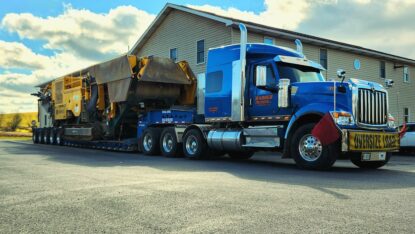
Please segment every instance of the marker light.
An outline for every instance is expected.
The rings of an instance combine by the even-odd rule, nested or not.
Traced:
[[[331,114],[335,123],[339,125],[343,125],[344,126],[349,125],[353,125],[355,124],[354,121],[352,114],[351,114],[348,112],[339,112],[335,111],[337,112],[331,112]]]

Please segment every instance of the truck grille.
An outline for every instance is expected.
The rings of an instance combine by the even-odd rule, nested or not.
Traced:
[[[357,110],[358,114],[357,113],[358,122],[362,124],[375,125],[383,125],[387,124],[388,113],[387,110],[387,94],[384,92],[374,90],[366,89],[358,89],[358,106]]]

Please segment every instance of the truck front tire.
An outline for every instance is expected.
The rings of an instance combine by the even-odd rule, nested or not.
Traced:
[[[362,161],[361,158],[361,153],[353,153],[352,155],[351,153],[350,159],[352,163],[360,168],[365,169],[377,169],[387,164],[390,159],[391,155],[391,153],[387,153],[386,156],[386,160],[382,161]]]
[[[160,133],[160,129],[156,128],[148,128],[143,131],[143,134],[141,140],[141,147],[143,154],[148,155],[156,155],[159,153],[160,147],[159,149]]]
[[[299,168],[307,169],[326,170],[332,167],[338,157],[340,149],[339,148],[337,142],[326,146],[323,146],[319,140],[313,136],[312,136],[311,132],[315,125],[315,123],[310,123],[299,127],[293,134],[292,143],[289,147],[291,147],[291,152],[292,156],[296,163]]]

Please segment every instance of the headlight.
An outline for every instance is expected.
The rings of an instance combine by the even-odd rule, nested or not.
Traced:
[[[350,125],[354,125],[354,119],[351,113],[347,112],[331,112],[331,114],[335,123],[339,125],[344,125],[342,126]]]
[[[391,128],[396,128],[395,121],[395,119],[389,112],[388,117],[388,127]]]

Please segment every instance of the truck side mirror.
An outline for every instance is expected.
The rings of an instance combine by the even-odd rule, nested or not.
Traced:
[[[266,81],[267,75],[267,67],[265,66],[257,66],[256,69],[256,86],[258,87],[265,88],[267,84],[267,79]]]
[[[275,92],[278,90],[276,86],[275,80],[271,80],[267,79],[269,74],[267,74],[267,66],[263,66],[261,65],[256,67],[256,76],[255,81],[256,87],[270,91]]]
[[[388,89],[389,88],[393,87],[394,81],[391,79],[385,79],[385,85]]]
[[[338,69],[337,72],[338,79],[339,78],[343,80],[345,79],[346,75],[346,71],[343,70],[343,69]]]

